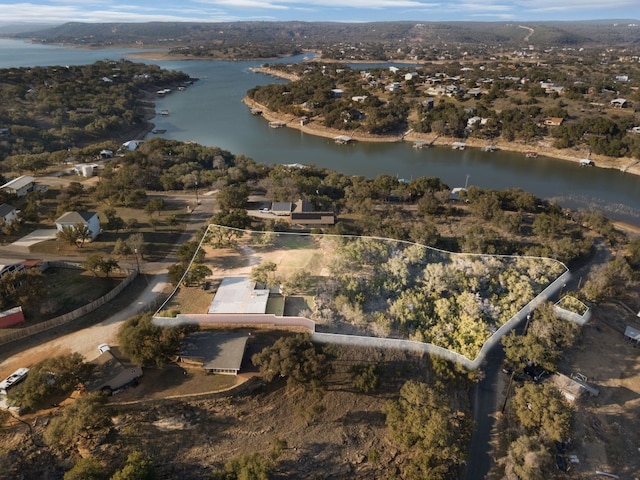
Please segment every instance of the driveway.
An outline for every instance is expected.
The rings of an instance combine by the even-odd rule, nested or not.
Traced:
[[[12,243],[10,246],[27,248],[31,246],[44,241],[56,239],[57,229],[39,229]]]
[[[148,286],[139,297],[126,308],[118,312],[114,312],[95,325],[45,342],[41,344],[13,354],[8,358],[0,358],[0,378],[9,374],[19,367],[29,367],[46,358],[66,353],[77,352],[82,354],[88,361],[98,356],[97,346],[102,343],[113,343],[117,341],[117,332],[124,321],[140,312],[146,311],[159,300],[166,298],[171,285],[168,280],[167,269],[168,265],[176,262],[175,250],[183,243],[189,240],[203,224],[207,224],[213,209],[214,199],[209,199],[192,212],[184,232],[176,243],[171,253],[162,262],[140,263],[141,270],[149,279]]]

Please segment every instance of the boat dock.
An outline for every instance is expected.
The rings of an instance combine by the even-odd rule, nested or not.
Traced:
[[[334,137],[334,140],[337,145],[338,144],[344,145],[348,144],[352,142],[352,138],[347,136],[341,135]]]
[[[286,126],[285,122],[277,121],[273,121],[269,122],[269,127],[272,128],[281,128]]]
[[[456,142],[452,143],[452,149],[457,150],[464,150],[466,146],[466,143],[462,142]]]

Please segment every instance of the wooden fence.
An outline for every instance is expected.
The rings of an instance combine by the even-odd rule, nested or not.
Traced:
[[[113,299],[127,287],[138,275],[138,271],[133,271],[120,283],[112,290],[103,296],[86,305],[68,313],[40,323],[20,329],[16,331],[0,336],[0,346],[8,344],[59,326],[67,324],[93,311]],[[76,265],[63,262],[48,262],[48,267],[69,268],[78,268]]]

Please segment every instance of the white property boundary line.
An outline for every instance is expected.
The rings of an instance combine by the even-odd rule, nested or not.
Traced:
[[[426,353],[440,357],[456,363],[470,370],[478,369],[482,364],[487,354],[501,339],[505,335],[515,328],[542,303],[563,288],[571,277],[570,271],[562,262],[546,257],[505,255],[494,255],[451,252],[407,241],[371,236],[302,233],[288,232],[265,232],[240,229],[210,224],[198,245],[197,253],[206,238],[210,228],[215,227],[232,230],[245,234],[273,233],[280,235],[348,238],[355,239],[359,238],[390,241],[423,247],[438,253],[454,256],[509,258],[529,258],[556,262],[564,267],[565,271],[555,280],[490,336],[481,348],[477,356],[472,360],[461,354],[433,344],[400,339],[325,333],[315,332],[315,321],[300,317],[300,323],[292,324],[288,317],[280,317],[272,315],[220,314],[181,314],[176,317],[164,317],[157,315],[173,297],[194,261],[195,254],[180,281],[173,291],[154,314],[153,322],[159,326],[175,326],[188,323],[228,325],[260,325],[299,326],[311,331],[312,340],[321,343],[390,348]]]

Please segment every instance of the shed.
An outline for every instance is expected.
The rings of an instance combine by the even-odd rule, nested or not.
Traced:
[[[640,345],[640,330],[630,326],[627,326],[624,333],[625,338],[631,341],[636,343],[636,345]]]
[[[112,393],[136,382],[141,377],[143,373],[141,368],[133,365],[126,365],[114,356],[111,350],[106,350],[96,358],[90,362],[95,367],[90,380],[85,385],[88,392],[101,391]]]
[[[21,306],[18,306],[5,311],[0,312],[0,328],[5,328],[19,324],[25,321],[24,315]]]
[[[587,383],[586,377],[580,378],[581,376],[569,377],[560,373],[556,373],[550,377],[551,384],[558,389],[563,396],[569,401],[573,402],[585,393],[589,393],[590,395],[595,397],[599,395],[599,390]]]
[[[206,331],[201,331],[189,335],[183,340],[178,357],[178,362],[186,366],[202,367],[209,373],[229,375],[237,375],[240,370],[246,348],[249,335],[237,333],[222,333]]]

